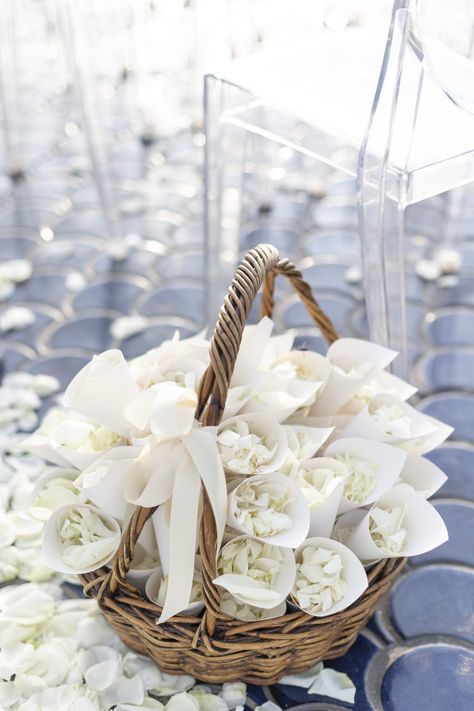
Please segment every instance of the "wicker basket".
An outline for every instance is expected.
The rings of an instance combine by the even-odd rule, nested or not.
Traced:
[[[125,577],[133,559],[136,542],[146,522],[155,510],[137,507],[125,531],[111,570],[105,568],[80,576],[86,593],[96,599],[107,620],[126,644],[136,651],[153,658],[162,670],[172,674],[187,673],[202,681],[218,683],[239,679],[250,683],[265,684],[273,683],[286,673],[303,671],[319,661],[340,656],[353,644],[359,631],[366,623],[381,596],[387,591],[404,564],[404,559],[388,559],[377,564],[368,572],[369,586],[361,597],[347,609],[328,617],[316,618],[299,611],[276,618],[254,622],[242,622],[220,612],[220,590],[211,583],[216,574],[216,535],[213,516],[207,498],[204,494],[200,541],[205,609],[201,617],[177,616],[160,625],[155,624],[162,608],[147,601]],[[222,417],[228,388],[245,324],[257,292],[263,284],[261,314],[272,315],[274,278],[277,273],[288,278],[328,343],[338,339],[333,326],[315,301],[310,288],[294,265],[287,260],[281,260],[276,249],[270,245],[260,245],[248,253],[239,267],[219,315],[210,348],[210,364],[201,381],[197,416],[206,425],[217,425]]]

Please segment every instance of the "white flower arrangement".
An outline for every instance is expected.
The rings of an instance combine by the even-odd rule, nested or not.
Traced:
[[[14,579],[21,566],[31,566],[30,575],[43,576],[44,566],[31,567],[44,524],[44,559],[54,570],[68,574],[87,574],[113,561],[134,506],[159,507],[141,533],[137,548],[142,554],[141,561],[132,562],[126,578],[142,592],[161,565],[162,571],[152,598],[160,603],[159,625],[178,613],[200,614],[203,604],[194,573],[199,547],[202,492],[206,492],[215,521],[217,572],[214,584],[221,589],[222,611],[241,620],[257,622],[283,613],[290,591],[309,606],[310,614],[334,614],[362,594],[361,576],[356,584],[347,577],[355,567],[345,553],[364,561],[392,555],[408,555],[443,541],[444,531],[431,507],[416,491],[428,496],[444,482],[444,476],[419,456],[450,434],[449,428],[411,408],[404,400],[414,391],[409,385],[385,372],[395,352],[358,339],[341,339],[332,344],[326,356],[292,349],[294,333],[272,336],[273,323],[267,318],[244,331],[221,424],[204,428],[195,419],[200,380],[209,364],[209,343],[202,334],[189,339],[174,338],[128,363],[118,349],[96,355],[75,377],[65,392],[64,405],[49,412],[40,426],[22,445],[37,457],[29,462],[33,472],[43,457],[62,468],[28,476],[14,492],[22,516],[33,515],[39,525],[33,529],[16,516],[0,532],[0,580]],[[16,389],[16,402],[28,413],[38,410],[42,393],[53,393],[57,383],[18,373],[7,386]],[[330,542],[305,552],[306,557],[330,551],[323,578],[333,581],[305,599],[319,571],[305,578],[306,562],[300,561],[297,575],[294,551],[319,538]],[[347,533],[347,547],[333,551],[339,517],[353,511],[362,515]],[[422,539],[414,513],[423,501],[423,515],[436,534]],[[384,529],[383,514],[401,508],[405,516],[397,529],[392,519]],[[16,406],[8,389],[3,396]]]
[[[344,597],[347,591],[347,584],[342,574],[342,563],[341,556],[337,553],[327,549],[314,547],[307,545],[302,552],[302,562],[297,564],[297,571],[293,594],[294,599],[303,610],[313,612],[326,612]]]

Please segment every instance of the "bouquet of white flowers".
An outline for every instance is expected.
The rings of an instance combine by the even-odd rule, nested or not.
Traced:
[[[228,315],[223,316],[211,343],[201,335],[183,340],[177,336],[128,363],[118,349],[97,355],[74,378],[64,394],[64,406],[51,413],[27,442],[31,450],[68,469],[68,476],[42,483],[32,507],[46,523],[44,542],[45,559],[57,570],[81,575],[90,588],[94,570],[101,596],[107,584],[125,589],[128,602],[138,595],[158,626],[179,615],[196,617],[205,606],[206,624],[212,633],[215,617],[263,622],[285,614],[286,601],[313,616],[331,616],[353,604],[370,584],[364,566],[426,552],[447,540],[447,530],[437,511],[425,500],[444,482],[444,474],[420,456],[449,436],[451,428],[415,410],[403,400],[414,392],[409,385],[385,372],[397,353],[367,341],[349,338],[335,339],[326,356],[293,349],[294,332],[272,336],[273,322],[268,317],[237,332]],[[222,333],[226,324],[233,355],[226,355]],[[133,560],[136,546],[144,562],[138,572]],[[148,602],[139,591],[147,590]]]

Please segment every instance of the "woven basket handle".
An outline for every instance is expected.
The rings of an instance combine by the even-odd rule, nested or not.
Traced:
[[[280,274],[288,278],[329,345],[337,339],[337,334],[330,320],[318,305],[308,284],[293,264],[286,259],[280,259],[277,249],[273,245],[261,244],[250,251],[240,264],[222,306],[210,345],[210,364],[201,379],[196,417],[205,425],[218,425],[223,415],[226,399],[246,322],[256,296],[263,283],[263,291],[261,305],[261,315],[271,317],[274,303],[273,298],[275,275]],[[205,494],[200,542],[204,599],[206,606],[206,627],[209,634],[214,633],[216,617],[220,608],[220,593],[211,581],[216,575],[216,534],[213,516],[209,502]]]

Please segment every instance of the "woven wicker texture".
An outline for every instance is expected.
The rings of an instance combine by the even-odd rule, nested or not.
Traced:
[[[170,673],[187,673],[205,682],[220,683],[237,679],[252,683],[268,684],[275,682],[286,673],[303,671],[322,659],[329,659],[342,655],[352,644],[372,613],[380,597],[386,593],[404,564],[404,559],[387,559],[373,566],[368,574],[369,586],[362,596],[348,609],[326,618],[314,618],[302,612],[290,612],[282,617],[254,622],[241,622],[220,612],[220,589],[211,583],[216,576],[216,533],[211,508],[204,493],[199,549],[201,557],[205,610],[201,617],[176,616],[160,626],[156,624],[162,608],[146,600],[125,578],[134,556],[136,543],[143,527],[155,510],[137,507],[125,531],[111,570],[105,568],[80,576],[86,593],[96,598],[109,623],[131,648],[154,659],[161,669]],[[219,315],[210,346],[210,364],[201,381],[196,417],[204,424],[217,425],[222,417],[227,393],[245,325],[257,292],[263,284],[261,314],[272,316],[275,275],[280,274],[288,278],[328,343],[335,342],[337,335],[330,321],[315,301],[309,286],[291,262],[280,259],[277,251],[272,245],[259,245],[248,253],[238,268]]]

